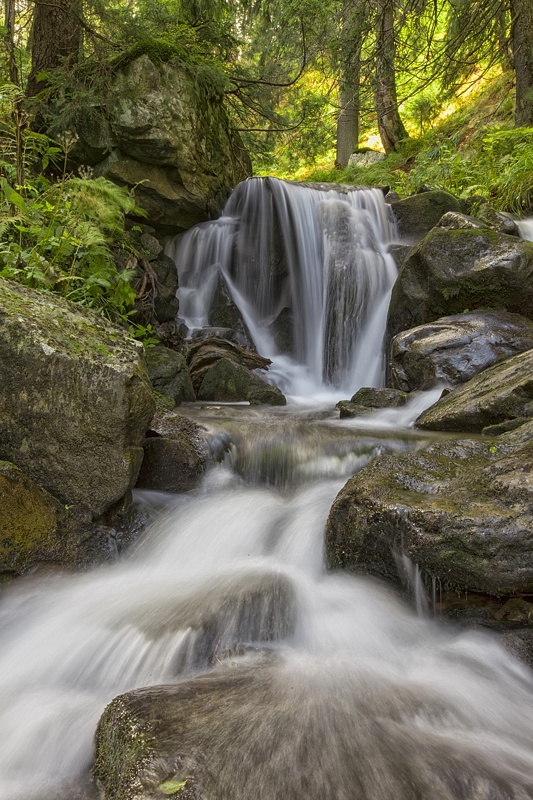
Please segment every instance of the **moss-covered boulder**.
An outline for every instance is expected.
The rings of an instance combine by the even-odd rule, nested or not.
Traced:
[[[401,332],[446,316],[487,308],[515,313],[533,319],[533,243],[487,229],[448,229],[436,227],[410,252],[401,269],[392,293],[388,317],[387,328],[389,339]]]
[[[0,279],[0,458],[11,461],[63,504],[78,504],[89,510],[93,517],[99,516],[128,492],[135,482],[143,455],[142,444],[155,407],[140,344],[95,313],[85,310],[49,293],[39,293]]]
[[[439,221],[446,212],[459,212],[463,210],[460,200],[447,192],[439,190],[422,192],[390,204],[397,222],[399,236],[407,241],[416,242],[428,233]]]
[[[0,461],[0,573],[7,570],[19,573],[38,562],[53,559],[56,555],[60,544],[58,536],[59,524],[62,508],[61,504],[14,465],[5,461]]]
[[[326,547],[330,566],[370,573],[400,585],[397,556],[405,555],[418,565],[424,576],[438,578],[443,585],[500,595],[532,593],[533,586],[533,423],[528,423],[517,430],[494,439],[442,441],[416,453],[378,456],[346,484],[333,504],[327,524]]]
[[[229,190],[252,173],[249,157],[236,131],[232,129],[220,99],[204,84],[190,75],[184,67],[174,63],[165,63],[145,53],[127,62],[111,76],[106,93],[102,99],[102,114],[94,108],[80,109],[74,127],[79,138],[72,155],[79,163],[92,164],[96,173],[133,189],[137,203],[145,210],[150,224],[161,232],[176,233],[208,219],[211,213],[224,205]]]
[[[448,316],[403,332],[395,336],[391,343],[389,367],[389,379],[391,385],[404,391],[427,390],[439,383],[454,385],[463,383],[490,366],[519,353],[533,348],[533,322],[520,315],[490,311]]]
[[[444,396],[436,403],[424,412],[416,421],[416,427],[433,430],[465,432],[480,432],[489,427],[516,420],[520,421],[533,417],[533,350],[529,350],[488,368],[465,383]]]

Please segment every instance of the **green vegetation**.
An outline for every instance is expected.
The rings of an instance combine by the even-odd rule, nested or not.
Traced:
[[[296,179],[348,182],[363,185],[388,185],[404,196],[425,185],[448,190],[464,198],[482,197],[499,209],[529,214],[533,207],[533,73],[523,54],[532,51],[533,23],[530,0],[458,0],[441,5],[422,0],[235,0],[137,0],[132,11],[130,0],[58,0],[53,5],[4,0],[3,51],[0,60],[0,275],[39,289],[52,290],[127,324],[135,298],[131,265],[142,262],[123,226],[125,214],[138,214],[128,193],[100,177],[95,179],[69,157],[72,145],[64,131],[75,130],[82,113],[85,126],[107,117],[105,91],[113,74],[139,55],[180,65],[193,79],[202,103],[222,100],[229,116],[250,152],[256,173]],[[366,168],[347,165],[349,154],[366,148],[385,150],[387,158]],[[149,329],[137,330],[149,338]]]

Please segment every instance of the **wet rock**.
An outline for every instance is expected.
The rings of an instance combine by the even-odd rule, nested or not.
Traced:
[[[145,439],[144,448],[144,456],[137,482],[137,488],[171,492],[184,492],[189,491],[197,487],[204,473],[204,464],[198,454],[190,444],[182,439],[171,439],[155,437]]]
[[[475,440],[442,441],[416,453],[381,456],[375,459],[346,484],[337,497],[329,516],[326,541],[329,565],[374,574],[399,584],[399,576],[393,551],[407,555],[427,575],[439,579],[442,585],[497,595],[529,593],[533,588],[533,446],[533,422],[515,431],[487,441]]]
[[[236,402],[246,400],[253,404],[285,405],[286,401],[280,390],[268,384],[250,370],[228,358],[220,358],[204,372],[202,380],[198,390],[197,396],[199,400],[211,400],[225,402]]]
[[[164,249],[157,239],[152,235],[148,233],[143,233],[140,237],[140,244],[146,256],[149,261],[155,261]]]
[[[405,392],[397,389],[364,387],[359,390],[352,397],[350,401],[340,401],[336,407],[340,409],[340,418],[351,418],[368,415],[379,409],[400,407],[406,404],[408,396]]]
[[[445,317],[398,334],[393,338],[390,351],[389,376],[391,385],[405,391],[428,390],[440,382],[455,385],[465,382],[491,365],[524,351],[533,348],[533,322],[521,316],[502,312],[474,312]]]
[[[451,211],[444,214],[438,222],[437,227],[449,230],[467,230],[465,229],[478,230],[489,227],[486,224],[472,216],[455,211]]]
[[[533,318],[533,243],[485,229],[447,230],[437,226],[413,249],[403,264],[392,293],[387,326],[389,337],[444,316],[482,309],[490,309],[521,314],[528,318]]]
[[[185,357],[183,354],[162,346],[157,346],[146,350],[146,359],[149,376],[155,391],[168,397],[178,404],[196,400]]]
[[[364,800],[403,800],[443,798],[458,800],[525,800],[528,794],[515,785],[503,788],[498,766],[485,753],[470,747],[465,757],[465,741],[472,726],[470,705],[454,701],[451,709],[425,684],[422,689],[415,678],[402,684],[387,673],[387,680],[331,663],[322,672],[306,659],[302,665],[268,660],[237,663],[183,683],[135,690],[114,699],[104,712],[97,729],[95,771],[105,800],[152,800],[174,790],[173,797],[200,800],[336,800],[354,797],[354,787]],[[450,715],[461,726],[462,736],[450,734]]]
[[[153,308],[155,319],[160,323],[174,321],[179,311],[179,303],[176,295],[178,288],[178,277],[176,267],[173,261],[167,256],[161,254],[151,263],[151,267],[155,274],[156,278],[156,291],[153,302]]]
[[[475,217],[485,224],[486,226],[498,232],[510,235],[519,236],[519,231],[515,221],[505,214],[497,211],[488,204],[484,203],[476,207],[475,212]]]
[[[533,415],[533,351],[529,350],[488,368],[463,385],[453,390],[424,412],[416,421],[416,426],[425,429],[447,431],[480,432],[488,427],[515,420],[530,419]]]
[[[49,293],[39,293],[0,279],[0,458],[11,461],[64,505],[81,504],[96,518],[124,496],[135,483],[142,458],[142,442],[155,408],[141,345],[129,338],[125,331],[112,325],[100,316]]]
[[[416,242],[428,233],[439,221],[444,214],[449,211],[462,212],[461,201],[449,193],[438,190],[430,190],[391,203],[392,208],[398,225],[398,231],[401,238],[412,242]]]

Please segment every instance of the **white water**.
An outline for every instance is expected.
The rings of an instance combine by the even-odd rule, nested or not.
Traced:
[[[390,212],[379,190],[323,191],[270,178],[248,180],[238,186],[228,201],[222,218],[186,233],[166,249],[177,264],[180,280],[180,315],[191,332],[211,325],[210,310],[219,280],[225,283],[259,352],[273,361],[268,378],[287,394],[303,397],[329,393],[330,398],[350,395],[362,386],[381,386],[384,378],[383,340],[389,298],[396,275],[395,264],[388,250],[393,234]],[[275,321],[282,309],[291,309],[293,346],[290,352],[281,352],[275,340]]]
[[[528,218],[521,220],[517,221],[517,225],[519,229],[520,235],[523,240],[533,241],[533,218]]]
[[[83,778],[91,765],[94,730],[105,705],[116,695],[137,687],[182,681],[217,670],[252,676],[249,693],[224,710],[201,732],[214,779],[209,797],[218,800],[529,800],[533,797],[533,680],[530,672],[485,635],[453,631],[416,614],[384,588],[366,578],[326,573],[323,556],[323,528],[330,506],[346,478],[380,452],[416,446],[414,439],[399,440],[397,426],[409,425],[433,396],[421,395],[407,408],[376,412],[371,419],[336,421],[288,408],[275,413],[241,408],[247,427],[233,409],[206,410],[203,422],[234,441],[226,465],[212,468],[198,494],[181,497],[143,494],[142,501],[153,510],[155,523],[126,561],[79,576],[28,576],[0,594],[0,800],[73,800],[92,790]],[[359,368],[364,384],[382,359],[377,307],[386,303],[389,277],[381,280],[382,294],[356,327],[370,351],[355,348],[339,367],[351,382]],[[297,378],[291,375],[295,359],[277,354],[277,374],[299,393],[305,381],[317,388],[321,334],[310,349],[302,341]],[[246,275],[235,271],[229,279],[242,310],[248,301],[252,310],[246,320],[260,342],[263,331],[253,323],[258,304],[265,318],[275,312],[268,282],[258,284],[257,298],[251,298]],[[247,214],[240,207],[214,225],[221,238],[212,244],[213,259],[228,276],[226,237]],[[319,202],[327,242],[333,208],[351,232],[352,202],[329,196]],[[287,214],[294,213],[296,189],[275,184],[261,199],[260,216],[285,201]],[[205,296],[215,290],[203,276],[189,298],[191,327],[204,323]],[[399,563],[411,583],[420,611],[424,606],[420,573],[399,554]],[[310,316],[301,323],[302,336],[328,328],[341,340],[335,324]],[[319,310],[330,296],[314,272],[308,302]],[[299,222],[290,252],[316,247]],[[377,218],[359,237],[383,241],[379,202]],[[264,248],[245,235],[251,261]],[[191,254],[205,247],[191,243],[209,229],[205,226],[190,237]],[[290,280],[298,287],[303,279],[295,267]],[[339,266],[331,244],[326,262]],[[377,260],[389,275],[386,253]],[[389,428],[390,442],[375,430]],[[376,300],[371,280],[366,298]],[[265,667],[261,653],[274,654]],[[317,210],[306,198],[307,215]],[[333,305],[344,302],[336,290]],[[256,193],[252,182],[242,192]],[[266,334],[264,348],[274,346]],[[266,231],[257,228],[258,243]]]
[[[346,473],[346,450],[340,450],[333,470],[333,449],[321,422],[308,419],[309,442],[315,442],[314,468],[303,449],[293,467],[307,466],[310,483],[283,494],[260,485],[246,485],[227,467],[214,467],[197,496],[143,495],[157,509],[158,519],[127,561],[80,576],[29,577],[2,594],[0,605],[0,795],[3,800],[72,799],[71,785],[91,764],[94,727],[108,700],[134,687],[182,680],[225,664],[245,671],[250,663],[249,649],[275,651],[280,658],[263,673],[277,700],[269,727],[253,719],[253,688],[247,701],[255,747],[264,750],[264,767],[255,771],[228,745],[219,764],[221,787],[229,780],[235,800],[247,800],[255,780],[258,798],[282,800],[268,758],[286,738],[281,766],[291,799],[350,798],[353,780],[365,788],[356,797],[374,800],[522,798],[533,797],[533,679],[528,671],[485,636],[450,631],[416,615],[385,590],[367,579],[326,573],[323,560],[323,528],[328,511],[344,479],[327,480],[326,475]],[[296,789],[303,768],[289,743],[305,735],[309,755],[319,748],[313,768],[316,788],[300,794]],[[290,412],[271,420],[251,412],[257,431],[276,430],[280,448],[295,434]],[[217,722],[217,735],[231,741],[230,728],[243,725],[238,704]],[[473,785],[489,793],[475,795]],[[255,675],[263,675],[260,660]]]

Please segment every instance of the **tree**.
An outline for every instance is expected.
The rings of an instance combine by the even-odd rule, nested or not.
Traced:
[[[35,0],[35,6],[30,41],[32,60],[31,70],[26,90],[27,97],[33,97],[48,85],[46,79],[43,75],[59,67],[78,60],[82,46],[83,34],[82,0],[55,0],[51,3],[46,0]]]
[[[396,49],[394,23],[394,7],[393,0],[377,0],[376,35],[375,103],[379,134],[386,153],[396,150],[401,140],[407,138],[407,133],[399,114],[397,96],[395,63]]]
[[[364,0],[343,0],[341,16],[339,83],[339,106],[337,122],[336,163],[338,167],[346,167],[350,156],[358,148],[359,132],[360,82],[361,78],[361,53],[365,31]]]
[[[517,126],[533,126],[533,0],[510,0],[511,22],[511,34],[516,80],[516,109],[515,120]]]

